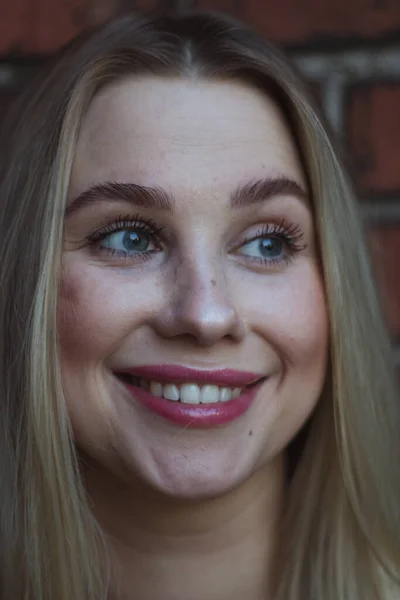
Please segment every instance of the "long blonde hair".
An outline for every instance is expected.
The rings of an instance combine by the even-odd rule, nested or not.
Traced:
[[[180,15],[139,17],[130,14],[95,30],[71,43],[28,89],[5,126],[0,151],[0,420],[0,469],[2,489],[0,520],[1,598],[19,600],[105,600],[109,594],[107,550],[101,532],[90,510],[70,429],[61,382],[57,333],[57,306],[62,250],[64,212],[76,142],[89,104],[99,89],[112,81],[141,73],[239,80],[259,88],[279,101],[298,145],[311,188],[330,318],[330,366],[324,391],[309,425],[288,489],[286,517],[282,525],[280,572],[276,596],[280,600],[393,600],[400,597],[400,400],[396,395],[389,339],[381,313],[351,184],[338,159],[326,128],[303,82],[284,55],[240,22],[217,14],[190,12]]]

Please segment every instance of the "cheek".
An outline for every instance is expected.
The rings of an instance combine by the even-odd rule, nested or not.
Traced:
[[[109,375],[105,367],[108,358],[121,342],[121,337],[126,334],[127,322],[123,299],[126,295],[121,293],[109,273],[87,264],[72,255],[66,255],[62,269],[58,310],[58,329],[61,357],[61,368],[64,391],[75,441],[81,449],[90,449],[90,444],[95,443],[98,451],[104,452],[108,447],[110,434],[116,414],[107,389]]]
[[[73,362],[80,361],[84,356],[86,361],[96,355],[101,355],[102,351],[112,342],[113,321],[112,314],[107,308],[107,302],[103,302],[107,292],[104,288],[104,283],[86,273],[65,265],[62,272],[58,312],[58,330],[63,358],[72,358]]]
[[[321,276],[316,266],[311,263],[306,263],[286,275],[272,279],[257,293],[253,293],[249,296],[251,303],[249,310],[258,333],[271,344],[284,365],[293,369],[302,366],[314,369],[320,358],[323,363],[326,356],[328,337],[328,319],[324,289]]]
[[[139,285],[133,278],[120,278],[110,271],[88,264],[82,260],[71,258],[63,266],[60,290],[58,318],[58,328],[63,356],[74,363],[81,361],[87,364],[106,359],[119,347],[123,340],[134,329],[146,322],[148,310],[153,310],[154,300],[149,292],[153,286]]]
[[[112,341],[113,324],[109,313],[104,310],[104,304],[100,299],[104,298],[102,286],[98,280],[67,262],[62,268],[58,309],[58,334],[60,347],[62,380],[69,414],[74,432],[74,438],[79,443],[87,438],[99,438],[99,430],[98,415],[103,412],[103,398],[100,374],[96,366],[106,353]],[[96,405],[90,400],[96,397]]]
[[[156,311],[157,299],[154,291],[160,287],[131,276],[117,276],[109,270],[90,264],[84,259],[72,254],[64,257],[61,276],[58,309],[58,332],[60,347],[63,383],[69,410],[72,419],[76,437],[81,438],[97,436],[106,421],[109,425],[115,415],[115,409],[112,405],[108,388],[111,374],[108,368],[115,354],[134,331],[146,324],[149,315]]]
[[[263,457],[279,452],[294,438],[313,411],[320,397],[325,380],[328,355],[329,325],[323,283],[317,268],[311,265],[306,266],[271,282],[267,290],[260,290],[259,294],[253,294],[251,310],[257,332],[267,343],[272,353],[271,360],[274,364],[274,377],[260,410],[258,417],[261,421],[274,424],[267,433],[268,442]],[[265,438],[266,433],[260,429],[260,436]]]

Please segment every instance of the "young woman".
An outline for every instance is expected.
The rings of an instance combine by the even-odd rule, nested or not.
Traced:
[[[123,17],[72,43],[24,95],[5,127],[1,150],[0,274],[1,524],[1,598],[17,600],[393,600],[400,597],[400,547],[399,404],[395,388],[388,337],[383,324],[352,189],[316,109],[298,75],[278,51],[241,23],[209,13],[189,13],[178,16]]]

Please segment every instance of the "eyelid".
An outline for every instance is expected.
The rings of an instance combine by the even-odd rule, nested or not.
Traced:
[[[120,215],[116,218],[110,219],[106,225],[98,229],[87,237],[87,242],[90,248],[97,254],[108,255],[119,261],[129,262],[133,264],[148,259],[162,251],[161,234],[163,227],[159,227],[154,220],[137,215],[133,218],[131,214],[124,216]],[[101,241],[124,231],[136,231],[143,231],[148,235],[152,242],[153,249],[133,252],[102,246]]]
[[[110,219],[108,223],[87,237],[88,244],[98,252],[105,253],[134,262],[139,259],[143,260],[157,254],[165,248],[165,239],[161,239],[161,234],[165,227],[159,227],[154,220],[137,215],[128,214],[124,216],[120,215],[116,218]],[[238,254],[246,258],[246,255],[239,252],[245,245],[264,237],[273,236],[281,238],[286,245],[287,251],[278,259],[263,257],[247,257],[246,261],[267,265],[277,265],[290,261],[294,254],[308,247],[299,243],[304,236],[300,226],[290,223],[283,218],[279,221],[269,221],[255,225],[246,231],[253,230],[253,233],[247,233],[240,243],[236,243],[229,252]],[[150,235],[155,249],[145,252],[132,252],[110,248],[101,247],[101,240],[124,230],[142,230]]]
[[[285,219],[280,219],[280,221],[269,221],[253,226],[257,228],[253,233],[245,234],[245,236],[239,244],[235,244],[235,250],[246,244],[258,239],[269,236],[281,237],[284,238],[287,244],[294,248],[304,249],[307,245],[300,246],[299,242],[304,238],[304,233],[300,226],[295,224],[290,223]]]
[[[139,214],[135,215],[128,214],[124,216],[120,214],[117,218],[109,219],[108,223],[97,230],[88,236],[88,240],[92,242],[96,242],[113,233],[125,230],[130,230],[139,229],[147,232],[157,239],[159,239],[164,227],[160,227],[153,219],[140,216]]]

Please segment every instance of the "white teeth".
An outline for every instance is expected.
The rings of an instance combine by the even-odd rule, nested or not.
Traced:
[[[219,387],[215,385],[206,385],[202,387],[201,392],[201,403],[215,403],[219,401]]]
[[[172,384],[168,384],[164,386],[163,387],[163,396],[167,399],[175,401],[178,401],[180,397],[179,389],[177,385]]]
[[[210,404],[220,402],[226,402],[238,397],[242,392],[242,388],[234,388],[220,387],[216,385],[207,385],[201,386],[194,383],[187,383],[179,385],[173,384],[166,384],[164,385],[160,382],[140,379],[140,387],[150,391],[150,393],[157,397],[163,397],[172,401],[179,401],[188,404],[201,404],[199,403]]]
[[[179,396],[182,403],[193,404],[200,404],[200,389],[198,385],[194,384],[184,384],[180,386]]]
[[[219,397],[220,402],[226,402],[231,400],[232,398],[232,389],[228,388],[221,388],[220,391],[220,399]]]
[[[150,383],[150,391],[154,396],[158,397],[162,397],[163,395],[163,387],[160,383],[152,381]],[[142,385],[142,380],[141,383]]]

